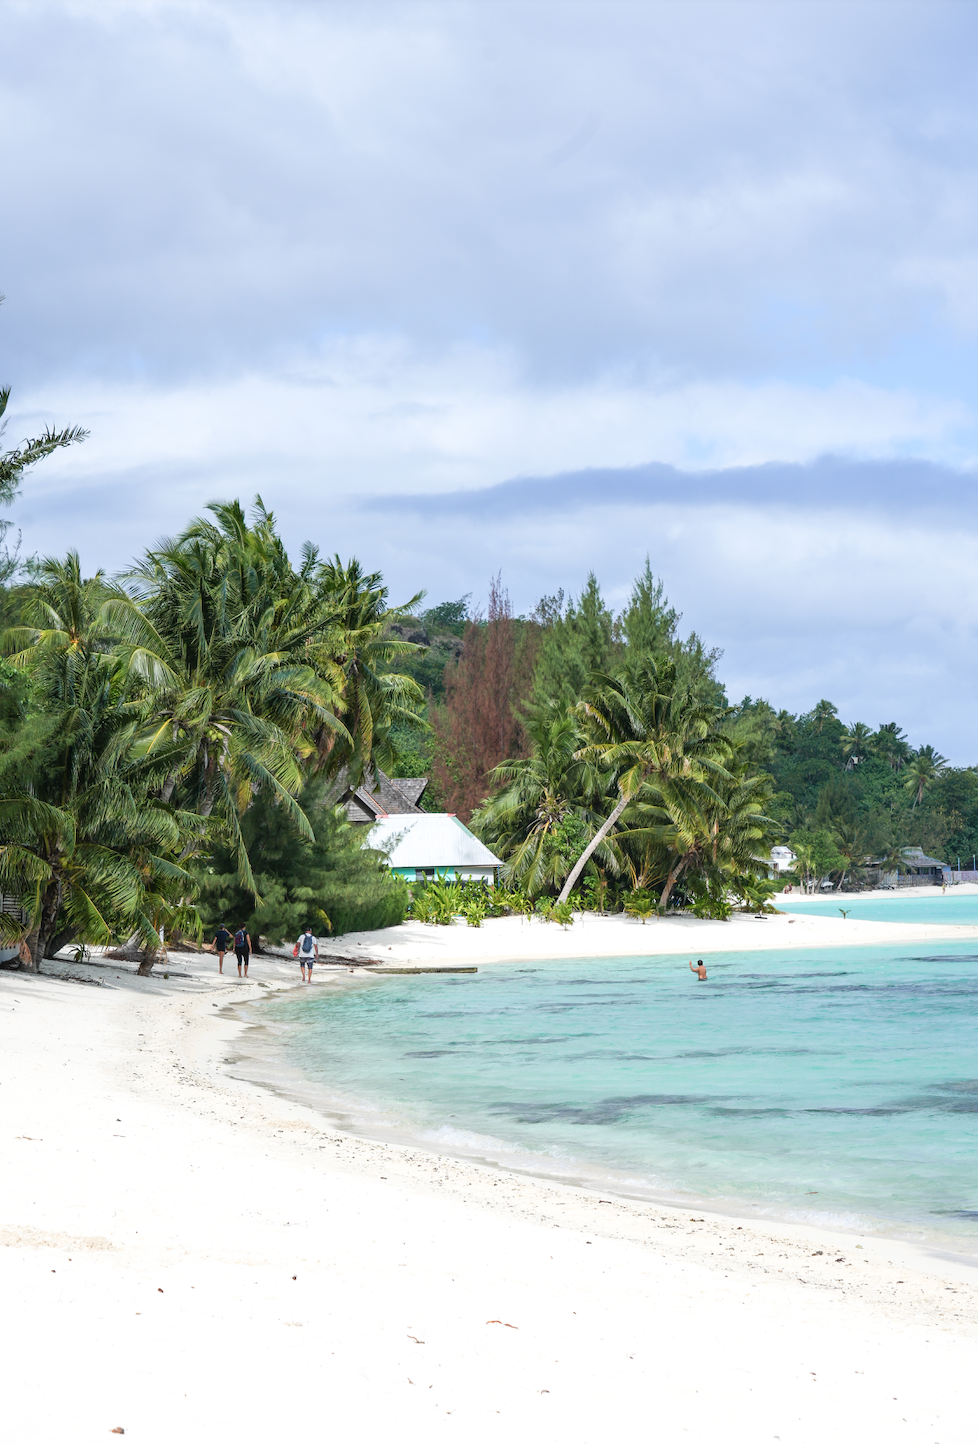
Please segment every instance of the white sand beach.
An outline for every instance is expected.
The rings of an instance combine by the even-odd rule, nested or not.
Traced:
[[[975,1269],[903,1243],[617,1199],[337,1132],[316,1112],[235,1077],[227,1065],[244,1029],[227,1004],[296,984],[293,962],[257,956],[248,983],[218,977],[213,957],[171,957],[168,978],[137,979],[129,965],[45,965],[65,977],[0,973],[0,1286],[3,1292],[3,1438],[35,1444],[92,1444],[119,1430],[141,1444],[335,1439],[598,1441],[621,1434],[660,1441],[911,1441],[916,1444],[971,1444],[975,1431],[970,1376],[978,1322]],[[406,927],[343,942],[344,951],[390,960],[683,952],[889,940],[890,925],[738,918],[731,924],[585,922],[570,929],[506,920],[477,929]],[[363,973],[321,968],[316,988],[357,986]],[[978,929],[914,928],[918,937],[971,936]]]
[[[605,917],[578,914],[569,928],[536,919],[530,922],[518,917],[488,919],[477,929],[460,923],[448,927],[408,922],[380,933],[348,934],[335,944],[323,942],[330,952],[353,960],[366,958],[404,966],[471,962],[478,964],[534,958],[568,958],[684,954],[707,958],[710,952],[775,950],[978,937],[978,928],[952,925],[875,922],[789,911],[792,898],[777,898],[778,912],[763,916],[735,913],[725,923],[671,914],[644,924],[621,914]],[[942,895],[939,887],[914,890],[914,897]],[[954,888],[955,895],[978,894],[976,885]],[[857,896],[890,899],[895,893],[865,893]],[[838,897],[840,908],[851,906],[852,894]]]

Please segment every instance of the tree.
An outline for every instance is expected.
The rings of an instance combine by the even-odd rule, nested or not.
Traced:
[[[914,795],[914,807],[919,806],[923,799],[925,789],[938,780],[947,768],[947,759],[939,754],[931,745],[921,747],[911,755],[906,767],[907,774],[905,784],[907,791]]]
[[[835,720],[837,716],[837,708],[826,699],[822,699],[811,712],[811,720],[817,732],[821,733],[826,723]]]
[[[830,830],[824,829],[801,829],[790,836],[789,845],[796,856],[797,864],[806,891],[813,892],[820,883],[832,873],[845,868],[846,860],[839,850]]]
[[[308,780],[299,798],[313,830],[313,838],[298,838],[289,816],[272,795],[260,792],[241,821],[260,896],[259,902],[238,882],[232,853],[225,847],[217,847],[209,860],[198,868],[201,886],[201,910],[210,929],[224,920],[236,927],[243,923],[259,948],[262,937],[275,944],[294,940],[308,924],[319,935],[382,928],[402,922],[410,899],[405,882],[392,876],[381,854],[367,845],[366,828],[349,824],[343,809],[330,805],[328,783],[322,776]]]
[[[46,561],[39,570],[41,580],[27,590],[26,610],[45,625],[18,629],[7,646],[30,632],[33,644],[16,652],[15,662],[30,675],[29,702],[0,765],[0,883],[4,892],[20,892],[29,919],[26,936],[31,970],[38,970],[42,959],[79,935],[92,942],[106,943],[134,934],[153,947],[159,944],[159,928],[195,930],[194,881],[180,861],[191,850],[193,820],[153,796],[159,778],[132,758],[133,741],[141,720],[140,703],[104,632],[106,609],[114,590],[101,576],[83,581],[76,556],[63,563]]]
[[[589,573],[586,584],[576,604],[570,601],[561,614],[563,593],[541,602],[536,614],[547,623],[542,632],[533,679],[532,698],[535,705],[544,706],[552,702],[564,707],[577,703],[594,672],[607,673],[619,658],[622,649],[615,639],[615,618],[604,602],[595,574]]]
[[[315,577],[317,597],[323,608],[326,626],[315,650],[326,668],[338,667],[340,711],[348,740],[341,739],[338,729],[327,727],[316,736],[320,763],[331,777],[343,768],[349,780],[357,784],[377,766],[393,768],[397,753],[392,733],[396,726],[427,730],[420,711],[425,697],[414,679],[390,669],[396,658],[420,653],[421,647],[391,634],[391,627],[404,619],[423,594],[418,593],[401,607],[388,607],[388,592],[380,573],[366,573],[355,559],[343,565],[338,556],[321,566]]]
[[[472,829],[505,861],[507,878],[533,897],[549,888],[559,888],[604,814],[599,810],[612,780],[611,773],[603,776],[577,754],[582,741],[574,717],[554,704],[533,714],[526,725],[532,749],[530,757],[503,760],[488,778],[496,792],[473,816]],[[617,850],[607,839],[597,850],[598,857],[615,875],[621,869]]]
[[[895,771],[900,771],[908,758],[910,751],[905,735],[896,722],[891,722],[880,726],[872,739],[873,752],[883,760]]]
[[[410,678],[378,674],[376,665],[414,647],[382,636],[392,616],[379,575],[364,573],[358,563],[320,562],[316,549],[306,544],[299,569],[294,570],[276,530],[274,517],[258,498],[250,527],[238,502],[210,506],[213,519],[197,518],[180,536],[149,551],[129,577],[134,596],[128,609],[120,602],[114,612],[124,634],[127,667],[141,676],[152,697],[151,719],[138,740],[144,756],[165,766],[164,800],[175,794],[202,819],[217,816],[236,853],[239,880],[254,892],[255,882],[239,822],[254,794],[263,789],[276,797],[299,835],[312,836],[296,797],[301,787],[304,762],[331,777],[342,768],[357,783],[365,771],[394,757],[390,731],[397,721],[421,722],[409,704],[421,704],[421,692]]]
[[[730,743],[719,730],[725,713],[698,700],[690,686],[679,687],[675,660],[648,657],[629,664],[616,676],[597,674],[575,712],[587,740],[579,752],[583,760],[614,775],[620,799],[594,835],[566,879],[558,901],[565,901],[590,856],[611,832],[629,804],[646,788],[673,824],[699,802],[707,789],[706,776],[723,770],[721,759],[730,754]],[[668,878],[660,902],[664,908],[679,871]]]
[[[665,878],[659,902],[660,911],[665,909],[673,889],[681,881],[709,901],[711,916],[729,916],[725,895],[728,886],[742,893],[747,879],[767,870],[771,847],[781,834],[781,827],[769,814],[772,782],[768,776],[754,774],[747,761],[735,757],[723,768],[711,768],[708,787],[687,778],[673,785],[671,793],[647,800],[641,794],[628,816],[632,819],[619,835],[622,846],[631,838],[643,837],[660,843],[666,853]]]
[[[526,756],[530,749],[529,734],[517,708],[528,692],[534,659],[535,633],[513,618],[509,597],[498,577],[491,582],[487,623],[470,622],[465,631],[462,653],[457,663],[445,669],[445,704],[429,708],[436,744],[434,775],[446,808],[467,821],[488,793],[490,773],[505,759]]]
[[[872,731],[865,723],[857,722],[847,727],[840,736],[840,745],[848,767],[856,767],[866,756],[870,755],[872,740]]]
[[[618,626],[631,655],[667,655],[676,644],[676,631],[682,615],[669,605],[665,595],[663,581],[653,576],[648,555],[643,569],[634,582],[628,606],[622,614]]]

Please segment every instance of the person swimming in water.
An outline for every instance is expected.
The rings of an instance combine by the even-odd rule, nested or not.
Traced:
[[[707,971],[703,960],[698,960],[695,966],[691,960],[689,963],[690,970],[697,975],[698,980],[703,981],[707,980]]]

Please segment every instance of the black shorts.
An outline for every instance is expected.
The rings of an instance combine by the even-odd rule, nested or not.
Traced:
[[[307,955],[300,952],[299,957],[300,966],[311,968],[313,965],[314,959],[314,955],[311,953]]]
[[[239,965],[243,964],[247,965],[250,958],[250,950],[247,948],[235,948],[235,953]]]

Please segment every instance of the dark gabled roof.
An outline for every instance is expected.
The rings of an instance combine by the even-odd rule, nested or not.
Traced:
[[[428,778],[397,778],[392,780],[393,784],[402,795],[414,806],[418,803],[428,784]]]
[[[367,779],[358,787],[348,789],[341,799],[346,808],[348,819],[356,823],[372,822],[378,818],[392,815],[419,814],[423,811],[417,804],[428,783],[428,778],[391,779],[378,768],[372,785]]]

